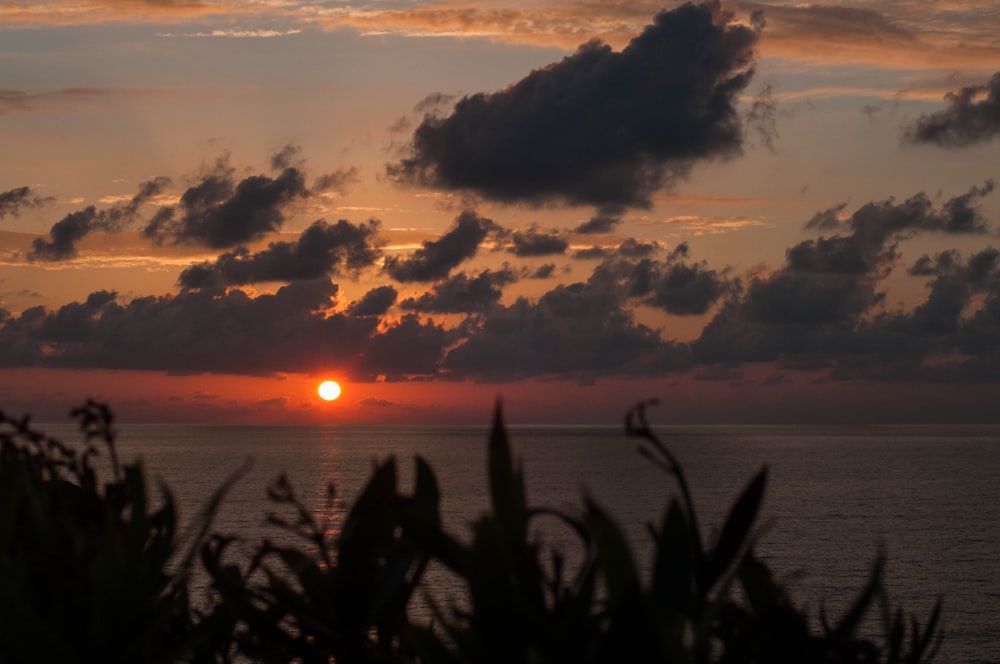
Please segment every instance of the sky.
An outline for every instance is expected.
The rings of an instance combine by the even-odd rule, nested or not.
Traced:
[[[1000,192],[994,191],[1000,157],[1000,6],[988,0],[720,3],[423,1],[37,0],[0,4],[0,410],[53,422],[89,396],[109,402],[122,420],[157,422],[351,422],[486,423],[495,398],[502,397],[511,422],[614,423],[638,400],[658,398],[657,421],[684,423],[1000,422]],[[340,400],[322,403],[315,388],[325,378],[342,383]]]

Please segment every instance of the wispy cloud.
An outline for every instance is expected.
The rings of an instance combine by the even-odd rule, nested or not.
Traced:
[[[182,33],[158,33],[158,37],[175,38],[215,38],[219,37],[228,38],[269,38],[294,35],[302,33],[301,29],[278,30],[264,29],[216,29],[209,31],[190,32]]]

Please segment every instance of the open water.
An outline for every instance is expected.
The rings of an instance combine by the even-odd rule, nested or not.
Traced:
[[[937,597],[943,597],[945,639],[937,661],[947,663],[1000,663],[1000,426],[874,426],[840,427],[766,426],[688,426],[657,429],[686,469],[705,536],[720,525],[730,505],[756,471],[766,464],[770,470],[757,551],[788,586],[793,600],[817,617],[821,607],[835,618],[862,587],[881,548],[888,555],[887,584],[892,600],[925,621]],[[305,501],[335,524],[370,473],[373,461],[396,455],[403,487],[411,487],[414,455],[430,460],[441,486],[445,526],[460,534],[487,505],[485,427],[376,426],[278,426],[130,425],[122,427],[119,445],[123,459],[142,458],[151,477],[169,484],[184,514],[190,516],[225,479],[249,458],[254,465],[230,492],[216,521],[215,531],[238,534],[253,542],[277,534],[264,520],[270,509],[264,487],[280,473],[286,473]],[[607,508],[627,530],[644,565],[651,550],[645,524],[657,519],[676,490],[675,483],[636,452],[637,440],[626,438],[619,427],[510,427],[513,452],[523,459],[530,503],[580,512],[585,493]],[[327,506],[326,485],[333,482],[340,497],[331,511]],[[556,529],[545,536],[556,545],[571,536]],[[59,433],[73,440],[67,428]]]

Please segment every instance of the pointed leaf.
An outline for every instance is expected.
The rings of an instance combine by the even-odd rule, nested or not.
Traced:
[[[746,540],[756,518],[762,500],[767,478],[767,468],[763,468],[754,478],[734,505],[729,515],[708,562],[703,581],[703,590],[707,592],[733,562],[738,554],[745,548]]]

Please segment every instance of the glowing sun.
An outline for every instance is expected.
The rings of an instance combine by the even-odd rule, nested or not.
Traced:
[[[341,394],[341,387],[336,381],[328,380],[321,383],[318,387],[318,393],[321,398],[327,401],[332,401],[337,399]]]

